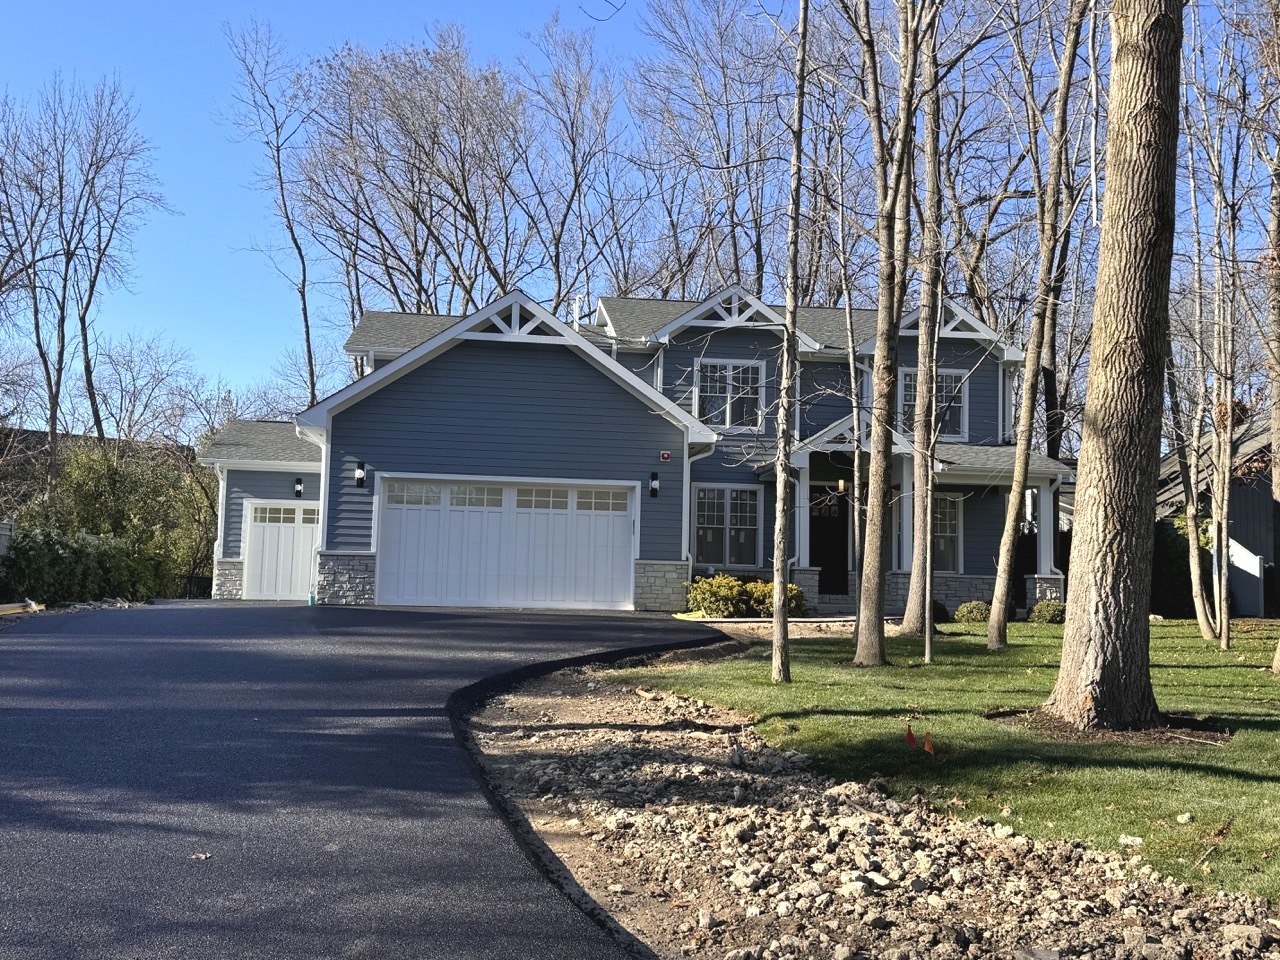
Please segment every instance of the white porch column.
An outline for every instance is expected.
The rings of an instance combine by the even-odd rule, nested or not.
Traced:
[[[795,521],[797,562],[800,567],[810,567],[810,468],[806,466],[799,469],[799,475],[796,490],[796,504]]]
[[[1050,528],[1053,521],[1051,481],[1042,481],[1038,488],[1037,499],[1037,576],[1055,575],[1054,558],[1054,531]]]
[[[910,458],[903,456],[901,460],[900,508],[901,524],[901,545],[902,569],[909,570],[913,562],[914,518],[914,469]]]

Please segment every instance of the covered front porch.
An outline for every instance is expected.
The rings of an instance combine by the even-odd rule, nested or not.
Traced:
[[[939,444],[935,452],[933,525],[934,597],[951,611],[969,600],[992,600],[998,555],[1012,473],[1013,448]],[[854,437],[836,436],[808,442],[792,458],[797,474],[795,522],[796,548],[795,580],[823,613],[852,612],[851,595],[858,572],[854,549]],[[1024,609],[1044,599],[1062,599],[1065,594],[1064,574],[1054,565],[1056,533],[1051,522],[1041,522],[1067,469],[1041,455],[1034,455],[1029,483],[1014,588],[1015,604]],[[896,436],[892,455],[891,522],[885,609],[893,617],[905,611],[913,549],[911,532],[915,526],[913,453],[903,437]],[[858,479],[864,492],[867,476],[865,464]]]

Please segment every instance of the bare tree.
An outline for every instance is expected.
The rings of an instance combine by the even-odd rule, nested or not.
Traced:
[[[309,292],[308,259],[302,228],[296,218],[297,162],[296,157],[305,139],[312,109],[300,84],[297,66],[289,61],[283,40],[267,25],[255,20],[237,30],[225,25],[224,32],[237,66],[238,80],[231,120],[245,138],[253,140],[264,152],[265,168],[260,172],[261,185],[272,193],[275,214],[288,241],[297,268],[283,268],[269,249],[272,264],[294,285],[299,301],[303,348],[307,363],[310,406],[315,404],[317,397]]]
[[[775,463],[776,497],[773,554],[773,633],[772,678],[775,683],[791,682],[788,635],[789,535],[792,504],[791,457],[796,406],[798,289],[799,284],[806,85],[809,68],[807,53],[809,25],[809,1],[799,0],[794,74],[795,90],[791,127],[792,143],[788,205],[786,295],[779,378],[779,400],[776,420],[777,452]]]
[[[1077,727],[1137,728],[1157,722],[1158,710],[1151,685],[1148,611],[1154,514],[1154,484],[1158,462],[1176,195],[1182,5],[1174,0],[1116,0],[1110,22],[1113,57],[1107,154],[1108,185],[1103,200],[1103,219],[1085,419],[1080,458],[1067,616],[1059,677],[1044,710]]]

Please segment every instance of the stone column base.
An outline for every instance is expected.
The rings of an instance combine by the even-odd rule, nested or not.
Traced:
[[[1063,601],[1065,597],[1065,579],[1062,575],[1052,574],[1042,574],[1025,576],[1028,610],[1042,600],[1052,600]]]
[[[807,604],[811,607],[819,602],[819,567],[802,567],[798,566],[791,569],[791,582],[803,592]]]
[[[375,603],[375,582],[376,556],[368,553],[321,552],[318,557],[316,588],[316,603],[330,605],[371,605]]]
[[[635,568],[634,608],[638,611],[681,612],[687,609],[687,583],[689,579],[689,565],[684,561],[636,560]]]
[[[213,574],[212,599],[238,600],[243,599],[244,563],[243,559],[220,559],[215,561]]]

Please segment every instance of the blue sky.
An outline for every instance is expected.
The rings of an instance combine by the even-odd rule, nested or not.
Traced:
[[[318,0],[269,3],[97,2],[9,4],[0,43],[0,83],[15,97],[27,97],[57,71],[90,85],[106,74],[116,74],[135,97],[141,130],[155,146],[155,170],[173,214],[156,214],[137,237],[132,288],[102,296],[96,321],[100,334],[159,331],[191,352],[203,372],[243,384],[266,375],[279,354],[299,337],[296,299],[289,286],[251,245],[272,238],[269,199],[252,186],[257,155],[251,146],[234,142],[231,131],[220,119],[229,102],[235,74],[222,32],[223,23],[240,24],[253,17],[270,22],[296,54],[319,55],[347,39],[372,47],[421,38],[426,25],[457,22],[465,27],[477,59],[510,58],[528,47],[522,35],[536,31],[559,7],[550,0],[431,0],[427,3],[341,2]],[[560,8],[567,26],[594,26],[603,48],[634,48],[640,1],[630,0],[621,14],[604,24],[593,23],[574,2]],[[586,0],[584,7],[600,14],[606,8],[603,0]]]

